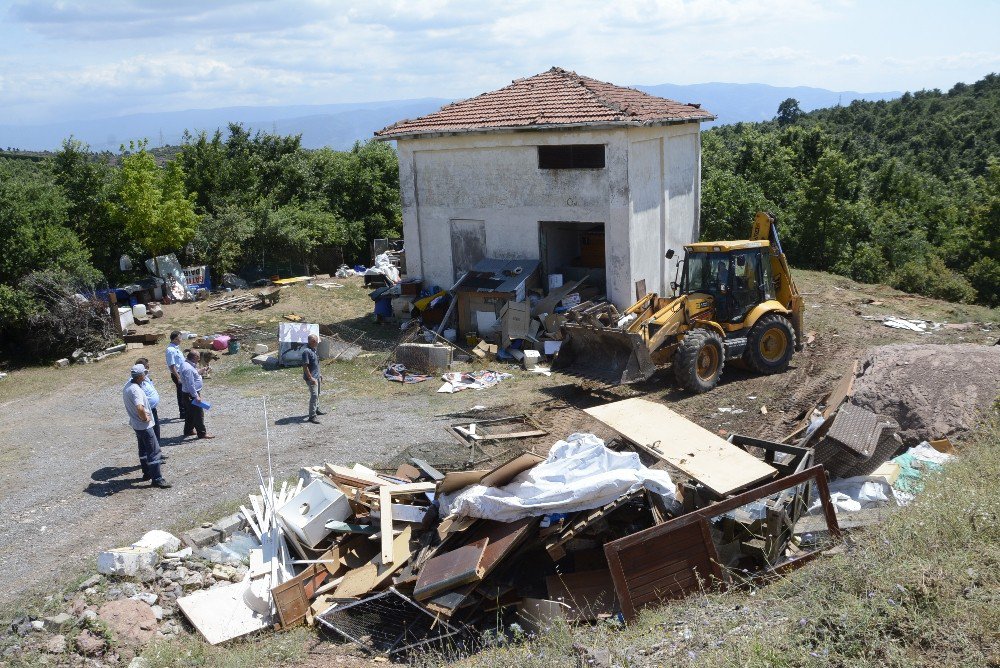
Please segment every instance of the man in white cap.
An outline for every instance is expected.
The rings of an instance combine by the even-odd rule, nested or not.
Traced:
[[[152,487],[167,488],[172,487],[161,475],[161,456],[159,444],[154,431],[154,422],[148,398],[142,386],[146,376],[146,366],[136,363],[131,370],[131,380],[123,389],[124,404],[131,425],[136,434],[138,446],[140,465],[143,475],[142,481],[151,480]]]

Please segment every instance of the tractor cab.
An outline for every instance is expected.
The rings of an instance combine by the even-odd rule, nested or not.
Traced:
[[[689,295],[705,295],[711,299],[694,300],[695,307],[709,300],[707,306],[714,310],[712,320],[740,324],[755,306],[774,297],[775,290],[770,261],[770,249],[768,241],[733,241],[729,242],[703,242],[686,246],[680,294]],[[708,310],[701,307],[697,312]]]

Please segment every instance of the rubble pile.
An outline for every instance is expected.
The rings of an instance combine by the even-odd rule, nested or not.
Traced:
[[[103,664],[126,665],[150,642],[157,639],[169,639],[189,631],[178,607],[177,600],[200,590],[243,579],[249,569],[237,559],[226,563],[216,563],[187,547],[181,549],[179,539],[163,531],[152,531],[132,546],[101,553],[98,558],[99,573],[88,578],[57,601],[50,595],[45,608],[61,608],[61,612],[38,618],[22,616],[12,620],[9,632],[17,638],[5,649],[5,658],[30,652],[68,657],[75,654],[90,658],[99,657]]]

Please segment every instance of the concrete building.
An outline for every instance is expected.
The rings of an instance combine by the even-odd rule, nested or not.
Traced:
[[[636,281],[644,280],[648,292],[668,293],[674,270],[664,253],[698,239],[700,194],[700,122],[715,118],[697,105],[676,102],[554,68],[538,75],[516,81],[501,89],[445,106],[437,112],[415,119],[401,121],[376,133],[377,139],[398,141],[404,240],[409,275],[448,288],[460,274],[483,258],[541,260],[542,274],[563,273],[567,280],[584,274],[621,309],[634,301]]]

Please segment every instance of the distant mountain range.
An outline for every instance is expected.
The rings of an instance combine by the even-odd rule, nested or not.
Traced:
[[[337,149],[348,149],[356,140],[368,140],[375,131],[396,121],[433,112],[451,100],[438,98],[416,99],[322,105],[240,107],[139,114],[92,120],[73,120],[37,125],[0,124],[0,146],[32,151],[57,150],[65,138],[72,136],[89,144],[92,150],[117,152],[119,146],[133,139],[148,138],[151,147],[179,144],[184,131],[225,129],[229,122],[239,122],[251,129],[287,135],[301,133],[303,146],[307,148],[331,147]],[[707,83],[688,85],[662,84],[636,87],[649,93],[683,102],[695,102],[718,116],[720,124],[773,119],[779,103],[790,97],[797,99],[803,111],[849,103],[855,99],[875,100],[897,98],[900,92],[861,93],[852,91],[835,91],[806,87],[777,87],[760,84]]]

